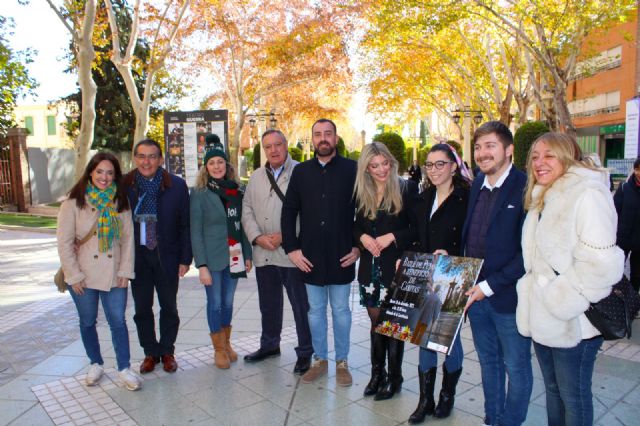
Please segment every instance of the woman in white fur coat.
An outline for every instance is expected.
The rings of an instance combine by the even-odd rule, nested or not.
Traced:
[[[518,301],[516,316],[519,333],[532,338],[546,388],[546,404],[549,425],[590,425],[594,422],[591,383],[596,355],[603,342],[602,336],[591,324],[584,314],[590,303],[599,301],[611,292],[612,286],[623,276],[624,254],[616,245],[617,217],[608,185],[606,172],[583,158],[579,147],[572,137],[558,133],[546,133],[538,138],[531,148],[527,164],[528,182],[525,197],[525,208],[528,212],[523,228],[522,245],[526,273],[517,283]]]

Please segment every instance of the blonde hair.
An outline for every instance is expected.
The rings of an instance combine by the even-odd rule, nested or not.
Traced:
[[[375,219],[379,209],[396,216],[402,209],[402,198],[398,172],[398,162],[383,143],[373,142],[364,147],[359,157],[354,192],[355,199],[358,212],[362,211],[365,217],[371,220]],[[390,162],[391,166],[388,179],[387,179],[381,204],[378,204],[377,191],[376,183],[366,169],[374,156],[382,156]]]
[[[208,183],[209,175],[205,163],[200,168],[196,177],[195,188],[200,189],[206,188]],[[239,184],[239,183],[236,177],[235,169],[230,162],[226,161],[226,167],[225,180],[231,180]]]
[[[539,136],[531,146],[527,159],[527,185],[524,198],[524,206],[526,210],[537,209],[541,210],[544,206],[544,195],[551,185],[543,188],[538,197],[534,201],[533,196],[533,191],[536,185],[536,181],[532,163],[533,161],[532,156],[535,146],[540,142],[544,142],[561,164],[563,169],[561,176],[565,174],[571,166],[586,168],[592,170],[605,172],[605,169],[596,166],[591,158],[583,156],[581,148],[573,137],[566,134],[555,132],[549,132]]]

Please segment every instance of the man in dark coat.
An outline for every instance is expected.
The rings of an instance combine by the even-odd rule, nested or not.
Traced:
[[[315,157],[299,165],[293,170],[283,205],[281,218],[282,244],[291,261],[303,272],[310,306],[308,315],[314,353],[314,363],[301,379],[303,383],[310,383],[328,372],[327,318],[327,302],[331,303],[336,357],[336,382],[342,386],[351,386],[352,380],[347,363],[349,347],[351,322],[349,302],[352,282],[355,276],[355,262],[360,254],[353,238],[353,229],[355,206],[352,194],[356,176],[357,162],[338,156],[336,148],[338,138],[335,123],[326,119],[319,119],[312,127],[312,141],[315,151]],[[300,218],[300,233],[296,235],[296,220]]]
[[[476,285],[467,292],[469,298],[466,307],[470,321],[474,343],[480,362],[485,403],[485,425],[520,425],[525,421],[533,383],[531,361],[531,340],[520,335],[517,330],[515,314],[517,303],[516,282],[525,273],[521,245],[521,231],[525,216],[523,205],[523,194],[526,183],[526,175],[512,166],[513,138],[510,130],[502,122],[490,121],[477,128],[473,139],[475,160],[480,170],[471,187],[467,216],[463,227],[462,240],[465,256],[485,259]],[[504,382],[508,374],[508,386]]]
[[[179,277],[183,277],[187,272],[192,259],[189,225],[189,196],[187,186],[184,180],[169,173],[161,167],[163,159],[160,145],[154,140],[146,139],[137,143],[134,149],[134,158],[136,169],[124,176],[123,180],[133,212],[135,239],[135,269],[136,277],[132,282],[132,293],[135,309],[134,319],[137,329],[140,344],[146,354],[140,368],[142,374],[153,371],[156,364],[162,361],[164,370],[168,372],[176,372],[177,365],[174,355],[175,343],[180,323],[177,308],[177,294]],[[153,308],[154,296],[154,289],[157,294],[160,306],[160,340],[156,338]]]
[[[624,250],[625,255],[629,255],[630,269],[630,280],[636,291],[640,290],[640,156],[634,162],[634,171],[625,182],[621,183],[614,196],[614,201],[618,215],[617,242],[618,246]]]
[[[408,170],[409,178],[413,181],[418,185],[420,185],[422,178],[422,174],[420,166],[418,162],[418,160],[414,160],[412,164],[409,168]]]

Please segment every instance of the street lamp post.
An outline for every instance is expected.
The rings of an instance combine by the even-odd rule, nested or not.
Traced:
[[[473,114],[473,120],[476,124],[476,125],[481,123],[483,119],[482,110],[471,110],[469,105],[465,105],[462,109],[459,107],[452,111],[452,118],[455,123],[459,124],[461,118],[463,118],[463,136],[464,140],[463,145],[463,160],[467,162],[467,164],[471,164],[471,124],[472,112]]]
[[[414,134],[413,139],[414,143],[413,144],[413,153],[412,157],[413,161],[417,161],[418,159],[418,147],[420,139],[420,136]]]
[[[255,143],[260,143],[260,136],[268,129],[277,129],[277,124],[276,113],[273,108],[269,113],[264,110],[254,113],[246,114],[245,117],[249,118],[249,123],[251,130],[251,135],[250,140],[253,140],[254,130],[255,132]],[[260,162],[263,163],[266,158],[266,154],[260,144]],[[268,119],[268,123],[269,127],[267,127],[267,117]]]

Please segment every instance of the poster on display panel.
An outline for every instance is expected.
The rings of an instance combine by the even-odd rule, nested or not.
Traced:
[[[625,136],[625,146],[624,159],[636,159],[640,154],[640,98],[634,98],[626,102]]]
[[[450,354],[455,339],[460,330],[467,298],[466,293],[475,283],[483,263],[483,259],[406,251],[401,257],[399,266],[389,291],[389,295],[381,306],[381,310],[375,329],[377,333],[415,344],[424,348]]]
[[[216,134],[228,153],[228,110],[199,110],[197,111],[186,111],[164,112],[165,163],[166,169],[171,173],[182,177],[189,187],[193,187],[204,156],[205,138],[210,134]]]

